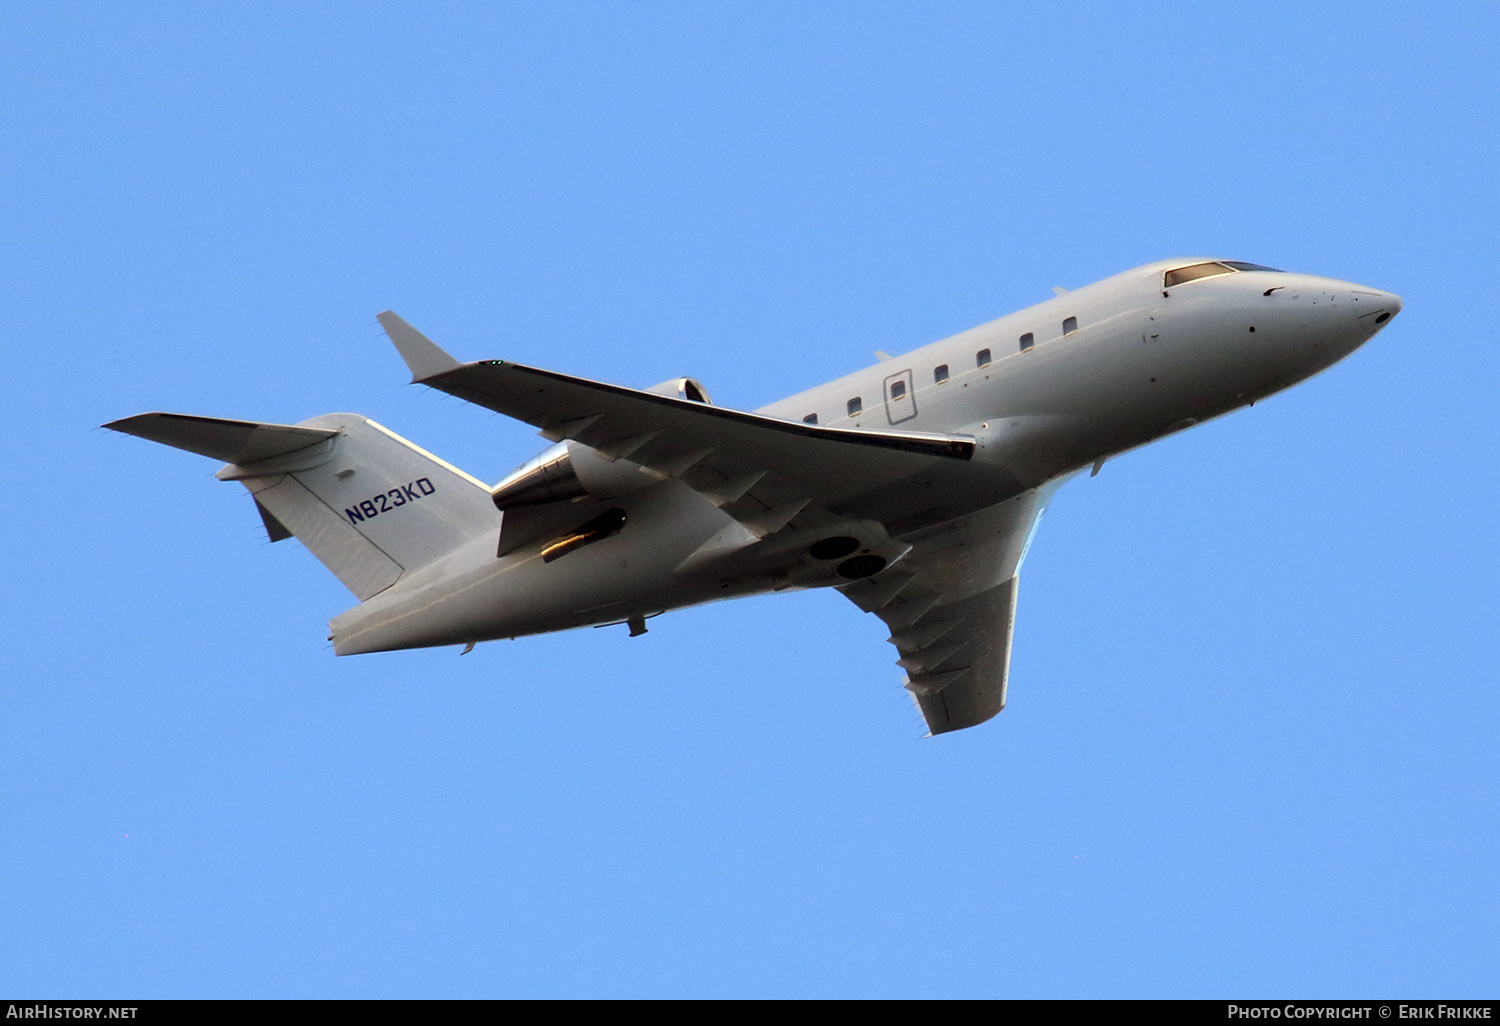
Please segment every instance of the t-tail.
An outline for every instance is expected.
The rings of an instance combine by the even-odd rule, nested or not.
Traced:
[[[482,532],[498,531],[500,518],[486,485],[366,417],[344,413],[323,415],[294,426],[149,412],[104,425],[109,428],[226,462],[217,477],[241,483],[250,491],[272,542],[296,536],[361,602],[381,592],[406,574],[439,558]]]

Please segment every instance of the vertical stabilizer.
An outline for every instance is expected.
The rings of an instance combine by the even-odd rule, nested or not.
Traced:
[[[294,535],[361,600],[369,599],[410,571],[434,561],[482,532],[499,530],[500,518],[486,485],[371,420],[357,414],[329,414],[292,426],[154,413],[111,423],[107,427],[230,462],[217,474],[221,480],[238,480],[251,492],[271,541]]]
[[[304,422],[298,427],[338,431],[337,443],[330,458],[313,466],[281,474],[261,475],[259,465],[234,465],[220,472],[221,477],[242,480],[262,506],[304,544],[362,600],[393,584],[402,574],[434,561],[483,531],[498,530],[500,517],[484,484],[373,421],[355,414],[330,414]]]

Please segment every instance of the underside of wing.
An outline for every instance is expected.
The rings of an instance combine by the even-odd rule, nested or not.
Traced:
[[[1018,581],[1014,577],[987,591],[942,608],[941,616],[954,627],[947,634],[947,643],[934,652],[918,649],[898,662],[910,665],[906,687],[911,691],[933,735],[981,724],[1003,710],[1006,700]]]
[[[1040,516],[1059,482],[1054,482],[915,538],[912,551],[899,565],[875,577],[839,588],[857,606],[880,617],[891,631],[889,640],[899,651],[898,665],[907,673],[905,687],[913,694],[932,735],[979,725],[1001,711],[1006,703],[1019,571]]]
[[[995,716],[1005,705],[1019,570],[1036,523],[1060,480],[1027,490],[1003,468],[974,460],[976,439],[965,435],[834,429],[713,406],[679,397],[629,389],[503,361],[460,363],[390,312],[379,318],[418,382],[538,427],[546,438],[585,445],[607,459],[637,464],[655,477],[680,479],[732,516],[732,524],[677,568],[755,574],[786,549],[840,544],[882,556],[852,557],[837,573],[862,580],[838,587],[851,601],[885,621],[912,693],[933,735],[973,726]],[[838,537],[824,537],[836,522]]]

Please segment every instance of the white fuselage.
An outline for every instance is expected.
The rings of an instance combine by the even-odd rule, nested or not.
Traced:
[[[1162,270],[1193,261],[1163,261],[1116,275],[777,402],[759,412],[799,421],[814,413],[822,425],[878,429],[897,424],[908,430],[957,431],[1006,417],[1066,418],[1078,464],[1113,455],[1195,422],[1225,413],[1311,376],[1349,354],[1378,330],[1377,316],[1399,312],[1400,301],[1388,293],[1332,279],[1270,271],[1239,272],[1163,288]],[[909,399],[890,401],[891,387],[909,378]],[[863,412],[849,415],[849,400],[860,398]],[[935,378],[938,367],[948,368],[946,381]],[[1020,339],[1029,334],[1032,345],[1023,350]]]
[[[839,516],[880,523],[896,539],[997,505],[1076,470],[1267,396],[1326,368],[1369,340],[1401,307],[1392,294],[1332,279],[1264,270],[1244,270],[1166,286],[1163,273],[1196,261],[1180,260],[1147,265],[1095,283],[774,403],[757,412],[779,418],[842,428],[957,433],[977,438],[974,462],[990,469],[978,485],[942,494],[915,479],[831,511]],[[730,521],[726,513],[681,482],[666,479],[614,499],[628,514],[629,529],[549,564],[531,549],[496,558],[494,537],[482,537],[409,576],[331,624],[339,653],[478,641],[637,618],[714,599],[805,584],[782,573],[729,573],[683,566],[686,558]]]

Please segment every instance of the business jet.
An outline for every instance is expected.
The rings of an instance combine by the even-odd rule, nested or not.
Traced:
[[[223,461],[218,477],[248,488],[271,541],[297,537],[360,601],[329,624],[337,655],[476,643],[592,625],[621,624],[637,637],[660,612],[714,600],[791,589],[831,587],[886,623],[908,688],[933,735],[975,726],[1005,706],[1019,575],[1041,515],[1061,483],[1128,450],[1252,403],[1331,366],[1369,340],[1402,309],[1399,297],[1377,289],[1238,261],[1201,258],[1150,263],[928,345],[751,412],[715,406],[703,384],[683,376],[642,391],[499,360],[461,363],[390,311],[377,317],[417,382],[532,425],[553,445],[491,487],[361,415],[329,413],[292,426],[150,412],[104,426]]]

